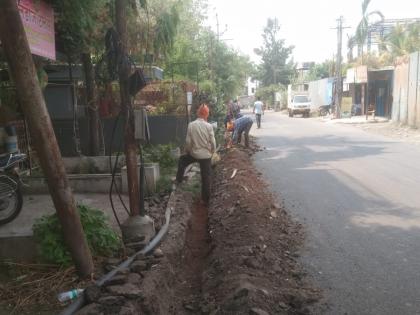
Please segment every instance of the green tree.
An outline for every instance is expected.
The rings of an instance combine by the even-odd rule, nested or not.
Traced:
[[[263,46],[254,50],[257,55],[261,56],[262,62],[258,69],[258,78],[265,87],[272,84],[281,84],[286,85],[290,83],[290,79],[294,72],[295,65],[292,58],[290,58],[294,47],[285,45],[285,40],[280,38],[279,37],[280,26],[279,26],[277,18],[273,19],[269,18],[262,34],[263,40]]]
[[[383,44],[388,52],[394,57],[405,55],[420,50],[420,22],[416,22],[414,23],[404,24],[400,24],[396,25],[388,35],[386,35],[383,41]]]
[[[332,70],[334,66],[334,62],[330,60],[327,60],[322,63],[316,64],[311,67],[308,74],[307,75],[306,80],[308,81],[312,81],[330,77],[331,75],[332,77]]]
[[[359,23],[356,30],[355,38],[358,45],[358,54],[359,56],[363,55],[363,47],[367,39],[369,26],[371,23],[371,18],[375,16],[379,17],[379,18],[382,22],[384,18],[384,16],[381,12],[376,10],[371,12],[368,12],[368,7],[371,1],[372,0],[363,0],[362,5],[362,18]],[[368,44],[368,52],[370,48]]]
[[[218,39],[217,35],[208,27],[204,26],[203,21],[205,21],[207,11],[207,5],[206,1],[200,0],[181,0],[178,4],[180,8],[180,17],[179,30],[174,41],[174,44],[164,63],[165,72],[171,75],[173,71],[175,79],[186,79],[192,81],[196,81],[198,75],[200,90],[206,94],[209,100],[217,101],[218,107],[222,108],[221,103],[225,100],[236,97],[244,88],[247,76],[253,72],[252,65],[248,57],[244,56],[230,47],[224,42]]]
[[[104,49],[103,41],[104,35],[111,23],[110,14],[110,0],[76,0],[72,1],[64,0],[52,0],[52,4],[55,10],[56,17],[57,43],[57,49],[62,52],[67,56],[68,62],[75,63],[81,59],[85,76],[86,98],[86,103],[88,108],[89,124],[89,141],[90,155],[99,155],[100,148],[99,135],[99,117],[97,109],[97,105],[94,69],[92,59],[92,52]]]

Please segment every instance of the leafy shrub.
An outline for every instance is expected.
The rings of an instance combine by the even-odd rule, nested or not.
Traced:
[[[170,145],[149,145],[144,147],[144,158],[146,163],[151,162],[159,163],[160,169],[166,169],[175,167],[177,164],[177,159],[172,155],[171,151],[174,147]]]
[[[110,256],[120,248],[121,244],[120,237],[110,227],[104,214],[101,210],[96,209],[83,205],[78,205],[77,207],[86,238],[93,256]],[[67,265],[71,262],[71,258],[63,237],[62,229],[56,213],[51,215],[46,215],[37,220],[33,227],[34,236],[39,246],[40,254],[42,259],[48,262],[63,265]]]

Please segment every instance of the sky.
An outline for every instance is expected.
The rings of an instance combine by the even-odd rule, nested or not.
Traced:
[[[207,24],[215,31],[218,19],[221,37],[229,45],[250,56],[252,61],[259,63],[259,58],[253,53],[253,49],[262,45],[262,33],[268,18],[278,17],[280,28],[280,37],[286,39],[286,44],[295,46],[293,53],[295,62],[302,62],[311,61],[320,62],[332,58],[337,49],[337,31],[333,28],[337,27],[337,19],[342,15],[344,19],[344,26],[351,28],[343,30],[343,56],[346,56],[347,36],[354,33],[361,16],[361,6],[362,0],[259,0],[255,1],[247,0],[208,0],[209,7]],[[380,10],[386,19],[395,18],[420,18],[420,0],[372,0],[368,7],[368,11]]]

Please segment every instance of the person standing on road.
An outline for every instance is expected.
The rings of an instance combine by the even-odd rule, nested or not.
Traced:
[[[253,122],[252,118],[248,116],[242,116],[234,121],[234,128],[232,136],[232,143],[235,144],[241,143],[242,134],[244,133],[245,141],[245,147],[249,148],[249,132],[252,126]]]
[[[233,119],[236,119],[243,116],[242,115],[240,112],[240,107],[236,99],[235,101],[230,101],[227,105],[227,111],[226,116],[224,121],[225,125],[225,127],[227,127],[227,123]]]
[[[216,144],[213,127],[207,121],[209,114],[209,109],[206,104],[202,104],[197,111],[197,119],[190,123],[189,123],[187,131],[185,147],[185,153],[179,158],[177,175],[176,176],[176,182],[181,183],[183,179],[186,167],[192,163],[198,162],[200,166],[201,178],[201,197],[204,203],[208,204],[210,196],[211,180],[211,158],[216,149]]]
[[[264,106],[261,100],[260,101],[260,97],[257,97],[257,101],[254,103],[253,112],[256,116],[257,127],[258,129],[261,128],[261,115],[264,115]]]

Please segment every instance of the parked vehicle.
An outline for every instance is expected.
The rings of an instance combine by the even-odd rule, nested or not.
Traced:
[[[21,189],[21,182],[18,171],[18,164],[26,159],[26,155],[18,153],[8,153],[0,156],[0,225],[2,225],[10,222],[16,218],[22,209],[23,201]]]
[[[309,117],[311,103],[309,97],[306,95],[294,95],[289,105],[288,104],[288,109],[289,117],[293,117],[296,114],[302,114],[304,118],[305,117]]]

